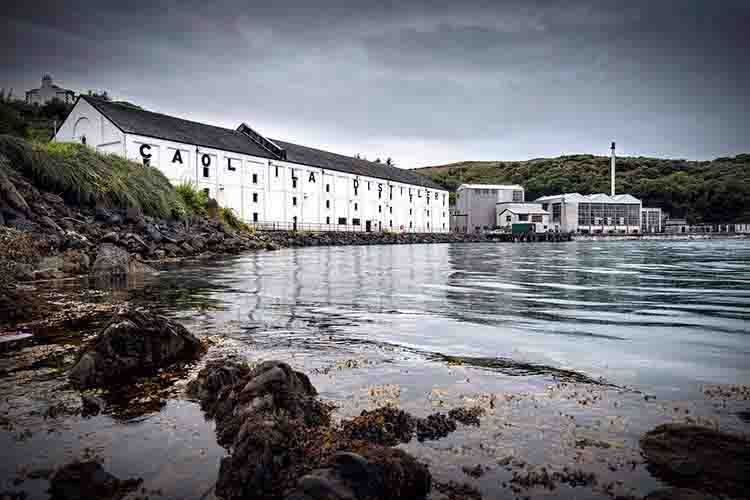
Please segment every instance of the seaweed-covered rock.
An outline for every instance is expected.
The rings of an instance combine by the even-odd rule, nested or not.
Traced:
[[[334,455],[328,467],[315,470],[301,478],[294,491],[287,495],[286,500],[339,500],[343,499],[360,500],[407,500],[424,498],[429,492],[431,487],[431,476],[426,466],[402,450],[393,448],[371,447],[358,454],[343,451]]]
[[[124,309],[118,313],[91,345],[85,349],[84,353],[71,370],[69,379],[76,385],[83,388],[101,386],[119,380],[126,376],[151,373],[178,360],[195,359],[202,351],[201,342],[183,326],[164,317],[146,311],[134,309]]]
[[[673,423],[661,425],[641,437],[641,443],[650,471],[668,484],[681,488],[691,488],[700,491],[743,498],[750,489],[750,440],[744,437],[736,436],[705,427],[695,425]]]
[[[648,494],[643,500],[717,500],[717,498],[711,495],[704,494],[695,490],[680,488],[668,488],[657,490]]]
[[[126,494],[135,489],[142,483],[142,479],[135,479],[121,480],[104,470],[99,463],[92,461],[76,462],[69,464],[58,470],[50,480],[50,492],[52,500],[87,500],[92,499],[111,500],[123,498]]]

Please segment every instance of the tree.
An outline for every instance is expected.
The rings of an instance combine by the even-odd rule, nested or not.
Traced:
[[[381,163],[381,161],[379,157],[375,159],[375,163]]]

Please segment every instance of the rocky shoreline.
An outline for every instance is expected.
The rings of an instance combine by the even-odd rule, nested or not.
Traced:
[[[264,498],[283,500],[368,500],[437,498],[481,500],[482,494],[469,483],[437,481],[430,466],[399,446],[417,438],[418,442],[440,440],[464,427],[480,427],[487,423],[487,411],[481,406],[456,407],[418,418],[389,403],[339,421],[332,419],[333,406],[321,398],[308,377],[285,362],[268,360],[253,365],[238,357],[211,358],[183,388],[186,395],[199,403],[206,419],[214,420],[216,442],[228,452],[221,461],[211,498],[225,499]],[[109,411],[109,402],[91,394],[93,387],[106,392],[116,385],[133,384],[142,377],[165,373],[181,362],[198,363],[206,351],[199,339],[178,323],[144,309],[126,307],[119,310],[97,336],[82,347],[68,377],[80,394],[83,417]],[[668,422],[644,434],[639,445],[651,473],[669,486],[649,493],[644,500],[707,500],[717,498],[743,498],[750,484],[750,444],[747,437],[720,432],[707,426]],[[119,499],[143,484],[141,478],[121,480],[106,471],[99,462],[84,458],[45,472],[53,499],[63,500],[86,498]],[[550,472],[543,468],[525,475],[515,474],[511,482],[524,488],[543,487],[552,490],[557,483],[575,486],[595,484],[597,479],[573,470]],[[463,470],[470,478],[480,478],[492,466],[491,462]],[[609,496],[617,500],[637,500],[633,496]],[[11,492],[3,492],[0,498],[15,498]]]

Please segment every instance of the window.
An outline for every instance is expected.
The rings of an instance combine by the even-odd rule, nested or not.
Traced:
[[[205,166],[203,168],[203,177],[205,178],[209,178],[210,176],[210,174],[209,167]]]
[[[258,175],[254,173],[253,175],[252,173],[252,182],[253,184],[257,184],[258,182]]]
[[[360,219],[356,218],[353,218],[352,221],[352,225],[357,226],[361,225],[360,224]]]
[[[542,223],[543,221],[543,216],[541,215],[532,215],[532,222],[537,223]]]
[[[254,212],[252,216],[253,220],[253,222],[258,222],[258,213],[256,212]]]
[[[257,203],[258,201],[258,193],[253,193],[252,195],[252,199],[253,203]]]
[[[358,209],[358,203],[355,202],[354,205],[354,211],[357,211]]]
[[[330,216],[327,216],[326,219],[326,224],[329,225],[330,225]]]
[[[380,204],[378,207],[378,212],[381,213],[382,213],[382,207]]]
[[[326,200],[326,209],[330,209],[330,200]]]
[[[554,203],[552,206],[552,217],[554,223],[556,221],[559,222],[561,218],[561,203]]]
[[[297,206],[297,197],[294,197],[292,198],[293,206]]]
[[[279,167],[277,166],[275,166],[275,177],[278,177],[279,175]]]
[[[507,217],[506,215],[506,222],[511,222],[512,220],[512,216],[508,215]]]
[[[341,225],[346,225],[346,218],[338,218],[338,224]]]
[[[330,184],[326,184],[326,185],[325,189],[327,193],[330,192]]]
[[[529,220],[529,215],[527,214],[519,214],[518,216],[518,220],[524,222]]]
[[[519,190],[514,190],[512,196],[513,202],[523,202],[523,191]]]

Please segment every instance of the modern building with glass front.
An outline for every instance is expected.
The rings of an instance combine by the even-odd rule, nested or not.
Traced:
[[[628,194],[620,194],[612,196],[601,193],[589,195],[582,195],[578,193],[568,193],[542,197],[534,201],[551,214],[550,229],[554,231],[587,234],[632,234],[641,232],[642,222],[641,214],[642,204],[640,200]]]

